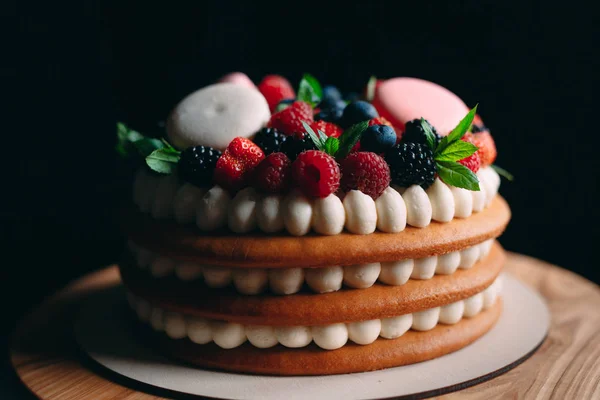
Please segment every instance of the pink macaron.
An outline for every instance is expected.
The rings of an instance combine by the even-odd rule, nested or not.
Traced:
[[[241,85],[249,87],[256,88],[255,84],[252,81],[247,75],[242,72],[232,72],[220,78],[217,82],[223,83],[227,82]]]
[[[379,113],[399,128],[404,129],[405,123],[411,120],[422,117],[428,120],[437,130],[441,134],[448,134],[469,111],[469,107],[456,95],[447,89],[435,83],[420,79],[405,77],[399,77],[386,80],[378,84],[373,102]]]

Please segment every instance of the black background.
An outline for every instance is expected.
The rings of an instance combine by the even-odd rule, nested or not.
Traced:
[[[359,91],[372,74],[382,78],[414,76],[437,82],[458,94],[469,105],[480,104],[480,114],[494,135],[499,151],[497,163],[517,175],[514,183],[502,183],[501,190],[513,209],[513,219],[501,242],[507,249],[535,256],[572,270],[598,282],[598,146],[594,87],[598,72],[597,33],[592,25],[592,10],[578,3],[460,1],[434,4],[391,2],[280,2],[275,5],[261,2],[224,1],[164,2],[155,5],[148,2],[26,2],[2,4],[2,136],[1,235],[4,259],[0,267],[4,333],[26,309],[75,277],[118,260],[123,245],[114,211],[127,193],[130,174],[114,154],[115,121],[123,121],[145,133],[160,133],[156,125],[182,97],[230,71],[243,70],[256,82],[266,73],[280,73],[297,83],[303,72],[311,72],[323,83],[335,84],[346,90]]]

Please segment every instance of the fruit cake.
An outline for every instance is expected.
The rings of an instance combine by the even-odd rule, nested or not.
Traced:
[[[119,266],[140,339],[171,357],[203,367],[249,373],[283,375],[321,375],[367,371],[409,364],[434,358],[462,348],[486,333],[500,317],[503,251],[496,241],[510,220],[510,208],[497,193],[500,184],[494,140],[479,115],[452,92],[432,82],[406,77],[369,81],[362,95],[344,95],[334,86],[322,87],[312,75],[304,75],[296,91],[286,78],[269,74],[256,86],[244,73],[236,72],[187,96],[170,112],[163,138],[147,137],[119,123],[117,151],[140,164],[133,183],[132,198],[123,209],[123,228],[128,238],[128,250]]]

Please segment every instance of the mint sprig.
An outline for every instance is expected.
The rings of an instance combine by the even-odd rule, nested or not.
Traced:
[[[169,147],[165,147],[160,149],[155,150],[145,158],[147,164],[149,168],[156,172],[163,174],[173,174],[176,170],[177,164],[180,158],[180,152],[169,145]]]
[[[123,157],[126,158],[136,153],[145,158],[155,150],[164,147],[164,143],[159,139],[146,137],[134,130],[129,128],[123,122],[117,122],[117,143],[115,147],[116,151]]]
[[[314,107],[321,101],[322,97],[322,89],[320,84],[317,79],[313,76],[309,74],[304,74],[300,82],[297,96],[297,100],[306,102],[310,104]]]
[[[377,78],[375,76],[371,76],[367,84],[366,91],[366,101],[371,102],[372,102],[375,96],[375,91],[377,82]]]
[[[437,170],[440,177],[444,182],[453,186],[466,189],[473,191],[480,191],[479,181],[476,175],[471,170],[459,163],[450,161],[436,161]]]
[[[478,105],[476,105],[458,124],[448,135],[442,138],[436,147],[436,138],[430,125],[421,117],[421,126],[425,134],[427,143],[434,153],[434,159],[438,174],[445,183],[456,187],[476,191],[480,190],[478,176],[469,169],[458,162],[458,161],[468,157],[478,151],[478,147],[471,143],[461,140],[470,128],[476,113]]]
[[[515,178],[514,177],[510,172],[494,164],[490,166],[501,176],[505,178],[510,182],[513,182]]]
[[[327,137],[321,130],[314,131],[309,124],[303,121],[302,123],[306,132],[316,146],[318,150],[322,151],[338,159],[342,159],[346,157],[359,140],[364,132],[368,127],[369,121],[364,121],[356,124],[345,130],[339,138]]]

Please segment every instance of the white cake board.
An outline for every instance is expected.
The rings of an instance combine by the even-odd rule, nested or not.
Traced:
[[[423,397],[458,390],[492,378],[516,366],[534,352],[544,339],[550,326],[550,314],[541,296],[514,278],[505,274],[503,292],[504,310],[498,322],[489,332],[474,343],[458,351],[436,359],[406,366],[371,372],[315,377],[282,377],[250,375],[206,370],[182,364],[159,355],[138,341],[134,335],[130,315],[122,311],[125,307],[124,289],[110,291],[94,297],[84,304],[75,326],[75,335],[79,344],[91,358],[106,368],[126,377],[149,385],[146,391],[152,393],[152,386],[173,391],[172,396],[182,393],[221,399],[283,399],[287,400],[304,399],[376,399],[395,398],[404,396]]]

